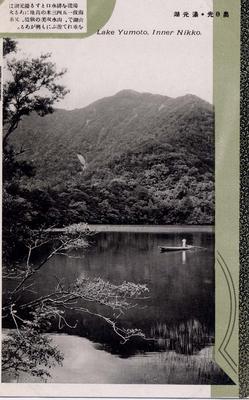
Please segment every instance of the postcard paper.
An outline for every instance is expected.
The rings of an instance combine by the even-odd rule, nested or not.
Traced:
[[[240,3],[234,0],[77,0],[73,1],[3,0],[0,5],[1,55],[2,158],[3,162],[2,201],[2,289],[1,396],[44,397],[218,398],[246,396],[246,385],[241,385],[238,370],[245,376],[245,366],[239,358],[239,320],[243,314],[239,307],[239,257],[240,69]]]

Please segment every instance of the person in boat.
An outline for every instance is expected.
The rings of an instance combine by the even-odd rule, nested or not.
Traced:
[[[182,246],[183,248],[187,247],[186,243],[187,243],[186,239],[182,239]]]

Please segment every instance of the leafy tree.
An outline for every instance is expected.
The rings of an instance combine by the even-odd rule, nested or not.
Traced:
[[[16,52],[17,46],[17,42],[14,40],[10,38],[5,38],[3,42],[3,54],[4,58],[7,54],[14,52]]]
[[[53,291],[41,296],[35,289],[35,283],[39,272],[51,258],[58,254],[66,256],[76,249],[86,247],[89,231],[86,226],[79,230],[74,226],[57,235],[44,228],[49,224],[57,223],[59,219],[55,193],[48,189],[28,188],[28,179],[35,174],[33,166],[19,157],[25,150],[21,149],[17,154],[9,142],[9,138],[15,131],[22,118],[35,112],[42,116],[52,112],[54,103],[65,96],[67,91],[62,85],[55,83],[66,71],[57,73],[55,64],[49,61],[50,55],[45,55],[31,60],[6,60],[6,66],[12,77],[4,83],[4,126],[5,130],[4,143],[3,168],[4,175],[3,196],[3,298],[2,316],[4,325],[13,328],[6,334],[2,343],[2,372],[18,377],[23,372],[42,379],[49,377],[49,370],[57,363],[62,364],[63,356],[45,333],[56,323],[60,329],[63,324],[73,329],[67,320],[67,312],[73,309],[78,312],[87,313],[102,319],[110,326],[123,343],[135,336],[143,337],[143,333],[136,329],[125,329],[118,325],[118,317],[131,307],[136,305],[132,302],[148,290],[146,286],[125,282],[120,285],[114,285],[99,278],[92,281],[85,278],[68,285],[59,282]],[[4,42],[4,56],[16,51],[16,42],[7,38]],[[78,212],[84,212],[84,204],[73,202],[71,209],[77,208]],[[95,302],[103,307],[103,312],[96,313],[91,306]],[[34,263],[35,255],[42,248],[45,256]],[[32,286],[32,299],[28,301],[26,296]],[[27,177],[26,184],[21,183],[23,176]],[[110,312],[106,316],[106,308]],[[65,209],[69,206],[66,202]]]
[[[9,142],[9,138],[15,131],[23,116],[26,116],[33,112],[43,115],[53,112],[53,106],[55,102],[63,98],[68,91],[57,81],[64,75],[65,71],[57,72],[55,64],[49,61],[50,55],[48,54],[42,56],[31,60],[23,59],[18,60],[13,58],[13,54],[17,52],[17,42],[11,39],[7,38],[3,42],[3,53],[5,60],[5,66],[4,70],[5,76],[3,90],[3,122],[4,126],[3,149],[3,250],[6,263],[13,262],[13,258],[22,254],[23,246],[23,237],[28,234],[29,229],[34,228],[34,223],[46,223],[40,216],[44,215],[44,211],[40,210],[41,202],[35,205],[32,200],[32,196],[27,188],[25,189],[21,184],[22,178],[25,177],[29,178],[36,173],[32,164],[21,157],[26,150],[22,148],[17,152]]]
[[[30,59],[12,59],[6,58],[6,68],[10,77],[5,83],[3,89],[3,122],[5,130],[3,141],[4,146],[6,145],[10,136],[16,129],[23,116],[29,115],[34,112],[41,116],[43,116],[54,111],[53,107],[56,102],[64,98],[68,91],[65,87],[57,82],[65,73],[66,69],[57,73],[56,65],[50,61],[51,54],[44,54],[37,58]],[[16,50],[16,43],[9,39],[5,39],[4,50],[5,57]]]

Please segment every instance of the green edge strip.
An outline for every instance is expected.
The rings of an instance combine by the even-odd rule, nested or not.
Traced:
[[[214,99],[215,115],[216,169],[216,220],[215,224],[216,244],[216,265],[215,269],[216,279],[216,331],[215,360],[233,381],[235,385],[221,386],[213,386],[211,391],[212,397],[239,397],[238,374],[238,333],[239,311],[238,307],[239,285],[239,155],[239,130],[240,112],[239,108],[240,92],[240,0],[214,0],[213,5],[214,11],[229,12],[230,18],[214,17],[213,36]]]

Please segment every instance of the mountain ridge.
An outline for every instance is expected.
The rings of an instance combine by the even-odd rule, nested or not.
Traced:
[[[57,109],[53,114],[42,117],[33,114],[23,120],[12,138],[12,143],[16,149],[22,146],[27,150],[20,156],[35,165],[36,173],[34,178],[23,184],[35,188],[38,198],[44,190],[55,191],[51,201],[53,213],[61,224],[67,224],[85,221],[91,223],[157,223],[188,223],[211,224],[214,219],[214,114],[212,105],[194,95],[187,95],[174,99],[165,96],[124,90],[106,98],[100,99],[82,109],[72,110]],[[78,153],[86,160],[83,167],[79,160]],[[49,207],[45,214],[50,214]]]
[[[14,136],[12,143],[16,146],[24,145],[28,149],[27,154],[36,165],[38,175],[43,175],[39,173],[43,163],[48,163],[48,157],[56,163],[59,153],[76,166],[72,159],[72,153],[82,153],[90,163],[99,158],[101,163],[106,158],[99,155],[103,148],[110,147],[107,151],[109,157],[113,154],[122,152],[129,149],[145,140],[158,140],[162,142],[174,134],[176,118],[181,120],[184,114],[190,115],[196,112],[212,113],[212,105],[194,95],[187,95],[174,99],[166,96],[143,93],[127,90],[123,90],[111,96],[100,99],[83,108],[72,110],[56,109],[54,113],[41,118],[34,114],[24,119]]]

